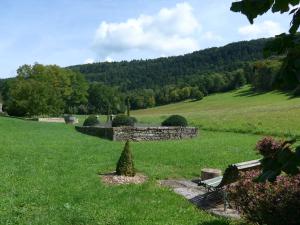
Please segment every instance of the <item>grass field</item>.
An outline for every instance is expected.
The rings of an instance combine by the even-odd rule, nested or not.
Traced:
[[[204,129],[209,130],[227,131],[260,134],[267,134],[279,136],[285,135],[289,136],[290,134],[300,136],[300,98],[292,98],[288,95],[277,92],[272,92],[260,94],[256,94],[251,91],[249,87],[245,87],[236,91],[212,95],[205,98],[201,101],[189,102],[184,102],[143,110],[134,111],[133,115],[137,117],[140,121],[148,123],[159,123],[168,116],[172,114],[179,114],[185,116],[189,121],[191,125],[195,125]]]
[[[253,149],[260,136],[255,134],[300,135],[300,98],[291,99],[286,95],[274,92],[258,95],[253,95],[247,86],[240,90],[228,93],[212,95],[199,102],[184,102],[145,110],[141,110],[132,112],[140,121],[157,124],[171,114],[181,114],[187,117],[190,123],[203,128],[200,132],[200,136],[192,140],[131,143],[137,170],[150,178],[145,184],[139,185],[111,186],[104,185],[97,174],[113,171],[124,143],[108,141],[78,133],[72,125],[41,123],[10,118],[0,117],[0,156],[0,175],[3,179],[0,183],[0,224],[11,225],[20,224],[45,225],[49,224],[88,225],[169,225],[228,225],[234,222],[212,216],[196,208],[186,200],[169,190],[161,187],[157,183],[157,179],[174,178],[193,178],[199,176],[201,168],[208,167],[219,168],[223,170],[229,164],[259,158]],[[85,116],[80,116],[81,122]],[[106,118],[101,117],[102,121]]]
[[[157,185],[157,179],[177,177],[191,178],[199,175],[200,169],[204,167],[214,167],[223,169],[230,163],[257,158],[253,150],[253,146],[259,137],[255,135],[239,134],[233,135],[229,133],[203,131],[200,137],[192,140],[178,141],[154,142],[132,143],[132,149],[134,154],[136,166],[139,171],[149,176],[149,181],[143,185],[109,186],[102,184],[97,173],[113,171],[117,160],[123,147],[123,143],[112,142],[81,134],[75,131],[72,125],[40,123],[0,117],[0,152],[1,156],[0,167],[0,175],[3,179],[0,183],[0,224],[68,224],[76,225],[82,224],[141,225],[145,224],[180,225],[186,224],[201,225],[222,225],[232,223],[210,215],[198,209],[181,197],[171,191]]]

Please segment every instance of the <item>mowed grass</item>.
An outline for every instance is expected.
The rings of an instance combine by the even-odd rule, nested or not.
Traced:
[[[149,176],[149,180],[145,184],[139,185],[108,186],[101,183],[98,173],[112,172],[125,143],[112,142],[89,136],[76,132],[73,126],[33,122],[0,117],[0,156],[0,178],[0,224],[30,224],[34,225],[61,224],[80,225],[84,224],[131,225],[157,224],[166,225],[184,225],[188,224],[197,225],[221,225],[230,224],[230,221],[212,216],[196,208],[180,196],[165,188],[161,187],[157,184],[157,179],[172,178],[190,178],[198,176],[201,168],[206,167],[224,168],[231,163],[254,159],[258,157],[253,150],[254,145],[260,137],[255,135],[203,131],[197,139],[179,141],[151,142],[131,143],[137,170]]]
[[[179,114],[185,116],[191,124],[207,130],[212,130],[238,132],[260,134],[267,134],[279,136],[283,136],[296,135],[300,137],[300,98],[291,98],[289,95],[277,92],[271,92],[259,94],[251,92],[249,85],[245,87],[235,91],[208,96],[201,101],[190,102],[182,102],[154,108],[134,111],[132,114],[138,118],[142,122],[158,124],[171,114]]]

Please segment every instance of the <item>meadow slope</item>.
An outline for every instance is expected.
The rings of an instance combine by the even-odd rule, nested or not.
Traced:
[[[253,149],[254,144],[260,137],[256,135],[236,134],[203,131],[199,137],[191,140],[177,141],[151,142],[132,143],[132,149],[135,159],[136,168],[141,172],[149,176],[149,181],[142,185],[108,186],[101,183],[98,173],[113,171],[118,158],[123,147],[123,143],[109,141],[76,132],[73,126],[62,124],[50,124],[0,117],[0,152],[1,156],[0,165],[0,175],[3,179],[0,183],[0,224],[31,224],[80,225],[84,224],[117,225],[155,225],[180,225],[184,224],[199,225],[227,225],[231,222],[210,215],[196,208],[180,196],[165,188],[160,187],[157,183],[157,179],[180,177],[190,178],[198,176],[202,167],[214,167],[224,169],[228,164],[258,158]]]
[[[288,95],[280,92],[256,93],[252,92],[249,86],[243,87],[245,88],[230,92],[211,95],[200,101],[188,101],[142,110],[134,111],[132,114],[142,122],[159,124],[163,119],[172,114],[179,114],[185,116],[191,124],[206,130],[225,131],[260,134],[267,134],[280,136],[285,135],[296,135],[300,137],[300,98],[292,98]]]

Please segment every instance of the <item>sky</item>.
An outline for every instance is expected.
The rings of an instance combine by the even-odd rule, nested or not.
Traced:
[[[96,62],[154,58],[184,54],[210,47],[221,46],[233,42],[273,36],[288,31],[291,18],[288,14],[270,13],[256,19],[254,25],[250,25],[246,17],[242,14],[230,12],[231,0],[50,0],[0,0],[0,78],[16,76],[16,69],[23,64],[33,64],[37,62],[44,64],[56,64],[60,66],[65,66]]]

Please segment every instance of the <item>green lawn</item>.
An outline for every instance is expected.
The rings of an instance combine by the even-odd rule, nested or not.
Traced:
[[[204,129],[209,130],[229,131],[238,132],[260,134],[267,134],[280,136],[293,134],[300,137],[300,98],[292,98],[288,95],[277,92],[272,92],[261,94],[252,93],[249,87],[245,87],[240,90],[212,95],[205,98],[201,101],[191,102],[184,102],[143,110],[134,111],[132,114],[137,117],[140,121],[148,123],[159,123],[168,116],[172,114],[180,114],[188,118],[191,125],[195,125]]]
[[[225,225],[231,222],[210,215],[196,208],[186,200],[169,190],[158,185],[156,179],[179,177],[191,178],[198,176],[201,168],[206,167],[215,167],[223,169],[230,163],[258,158],[252,148],[260,136],[253,135],[203,131],[197,139],[181,141],[153,142],[133,143],[132,148],[137,169],[141,172],[149,176],[149,181],[143,185],[107,186],[101,183],[97,173],[112,171],[123,147],[123,143],[112,142],[89,136],[76,132],[72,125],[40,123],[0,117],[0,152],[1,156],[0,165],[0,175],[2,179],[0,183],[0,224],[42,224],[69,224],[75,225],[80,224],[141,225],[145,224],[178,225],[188,224],[197,225]]]
[[[0,182],[0,224],[20,224],[45,225],[49,224],[88,225],[146,225],[169,225],[219,225],[232,224],[233,222],[210,215],[196,208],[180,196],[165,188],[160,187],[157,183],[157,179],[174,178],[193,178],[199,175],[201,168],[209,167],[225,169],[228,164],[259,158],[253,149],[260,136],[255,134],[266,134],[285,135],[292,134],[300,136],[300,98],[291,98],[286,95],[274,92],[259,95],[255,95],[246,87],[240,90],[222,94],[212,95],[199,102],[184,102],[145,110],[133,111],[133,115],[143,122],[158,124],[170,114],[181,114],[187,117],[191,124],[202,127],[199,137],[189,140],[175,141],[131,143],[134,156],[136,168],[150,178],[144,185],[107,186],[101,183],[98,173],[103,173],[113,171],[124,144],[100,139],[79,133],[71,125],[42,123],[9,118],[0,117],[0,152],[1,158],[0,162],[2,182]],[[86,117],[80,116],[81,123]]]

